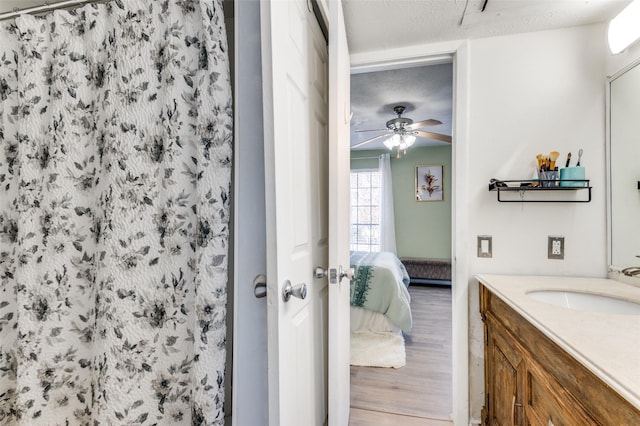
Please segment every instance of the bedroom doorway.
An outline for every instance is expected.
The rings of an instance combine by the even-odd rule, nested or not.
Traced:
[[[388,424],[451,425],[453,390],[452,360],[453,356],[453,305],[451,273],[454,186],[453,181],[454,158],[451,144],[440,138],[431,141],[417,140],[405,150],[394,148],[390,160],[393,184],[392,190],[395,216],[396,252],[397,259],[418,263],[419,267],[408,268],[411,282],[407,289],[411,299],[412,326],[410,331],[401,333],[404,343],[403,367],[398,368],[376,366],[377,360],[352,360],[357,365],[351,367],[351,425],[369,424],[371,419]],[[379,155],[390,152],[384,142],[393,134],[384,131],[395,116],[425,123],[425,131],[451,137],[453,132],[454,104],[453,99],[454,65],[452,57],[439,57],[408,65],[380,67],[364,67],[352,73],[351,103],[353,115],[351,145],[360,144],[360,149],[351,152],[352,228],[351,232],[352,250],[366,250],[380,241],[381,198],[379,185]],[[427,173],[435,177],[434,190],[425,192],[421,180]],[[352,353],[368,352],[360,346],[362,339],[355,337],[352,344]],[[355,332],[368,331],[358,315]],[[393,109],[398,106],[405,106],[401,116]],[[378,346],[372,352],[379,354],[385,350]],[[435,259],[439,260],[435,267],[429,263]]]

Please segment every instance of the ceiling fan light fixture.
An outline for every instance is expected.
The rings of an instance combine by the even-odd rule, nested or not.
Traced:
[[[411,146],[415,143],[416,139],[417,138],[413,135],[404,135],[402,139],[406,146],[406,147],[410,147]]]
[[[621,52],[640,38],[640,27],[638,23],[640,20],[640,0],[634,0],[614,18],[610,21],[607,32],[609,48],[612,54],[617,54]]]
[[[416,138],[414,135],[410,134],[403,134],[399,136],[400,143],[397,146],[397,158],[400,158],[400,151],[402,151],[406,156],[406,150],[415,143]],[[394,137],[399,135],[395,134]]]
[[[407,148],[411,146],[415,143],[416,137],[413,135],[405,135],[407,134],[400,136],[400,142],[398,146],[399,150],[406,150]]]
[[[395,133],[392,137],[388,138],[383,142],[386,147],[390,150],[400,145],[401,143],[401,139],[399,135]]]
[[[399,116],[386,122],[386,129],[355,130],[355,132],[384,131],[388,134],[382,134],[351,145],[352,150],[360,147],[373,141],[381,140],[385,147],[391,150],[398,147],[403,150],[411,146],[415,143],[417,137],[440,140],[441,141],[451,143],[451,136],[419,130],[422,128],[442,124],[441,120],[429,119],[415,122],[411,119],[406,117],[402,117],[402,114],[405,110],[405,106],[399,105],[394,108],[394,112]]]

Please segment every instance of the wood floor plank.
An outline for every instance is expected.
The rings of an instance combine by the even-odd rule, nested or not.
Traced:
[[[405,337],[407,366],[398,369],[366,367],[351,367],[351,402],[352,412],[371,411],[375,413],[387,413],[410,417],[436,419],[448,421],[452,411],[452,369],[451,346],[452,337],[451,312],[451,288],[444,286],[410,286],[412,316],[414,321],[412,331]],[[356,426],[359,418],[353,416],[351,426]],[[378,425],[383,423],[365,423]],[[404,424],[397,422],[393,425]]]
[[[450,421],[400,415],[375,411],[352,408],[350,417],[349,426],[451,426],[454,424]]]

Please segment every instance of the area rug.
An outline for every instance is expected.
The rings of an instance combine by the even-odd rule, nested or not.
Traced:
[[[406,356],[404,339],[400,331],[396,333],[369,333],[363,332],[355,333],[351,332],[351,345],[350,364],[355,366],[386,367],[400,368],[406,365]]]

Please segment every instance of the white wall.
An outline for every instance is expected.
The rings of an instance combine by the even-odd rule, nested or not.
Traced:
[[[606,276],[605,133],[605,86],[606,64],[605,25],[583,27],[474,40],[469,42],[469,70],[468,143],[469,155],[468,186],[470,217],[469,291],[470,409],[472,420],[478,420],[484,403],[482,323],[478,313],[478,286],[472,275],[480,273],[549,275]],[[574,166],[579,148],[583,148],[582,164],[593,187],[593,197],[591,203],[499,203],[487,189],[489,179],[529,179],[533,173],[536,154],[558,150],[562,164],[571,151]],[[547,235],[565,236],[565,260],[547,260]],[[476,235],[493,235],[493,258],[476,258]]]

